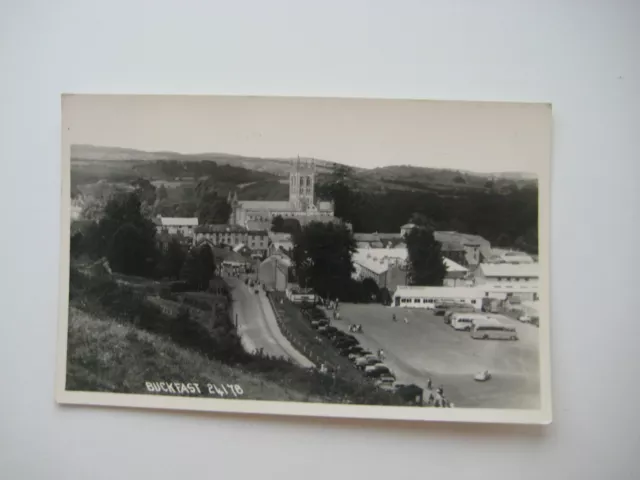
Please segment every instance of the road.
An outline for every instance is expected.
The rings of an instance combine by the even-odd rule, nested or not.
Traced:
[[[473,340],[468,333],[456,331],[444,323],[443,317],[437,317],[425,310],[391,309],[376,305],[341,304],[342,320],[333,322],[334,326],[346,330],[349,324],[358,323],[363,324],[363,334],[355,334],[363,346],[374,352],[381,348],[385,351],[385,363],[396,373],[398,383],[415,383],[423,388],[430,377],[435,387],[443,384],[445,396],[458,407],[510,408],[538,408],[539,398],[538,328],[503,318],[503,322],[517,324],[520,340],[515,342]],[[491,381],[482,383],[473,381],[473,374],[485,369],[494,373]],[[392,313],[397,314],[398,322],[391,322]],[[409,321],[408,325],[404,323],[405,316]]]
[[[272,356],[288,358],[299,365],[307,368],[314,367],[313,363],[296,350],[284,336],[280,330],[270,303],[264,292],[260,290],[258,294],[241,280],[234,277],[225,277],[226,282],[230,285],[233,302],[233,311],[234,319],[237,319],[237,330],[246,351],[252,352],[258,349],[263,349],[264,353]]]

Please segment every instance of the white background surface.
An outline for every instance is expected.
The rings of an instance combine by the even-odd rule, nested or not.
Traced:
[[[0,424],[0,478],[306,478],[466,478],[636,478],[640,477],[638,396],[640,377],[640,323],[637,318],[638,219],[640,158],[640,3],[635,1],[297,1],[108,1],[0,1],[0,157],[2,161],[1,221]],[[66,92],[267,94],[532,101],[553,102],[555,131],[552,202],[552,344],[554,424],[540,428],[435,424],[419,425],[259,418],[87,408],[60,408],[53,401],[57,287],[60,93]]]

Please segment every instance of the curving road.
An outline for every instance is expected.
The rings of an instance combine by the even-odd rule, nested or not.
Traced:
[[[255,293],[254,288],[250,288],[240,279],[233,277],[226,277],[226,281],[230,287],[233,301],[233,317],[237,322],[237,330],[246,351],[252,352],[258,349],[263,349],[264,353],[273,356],[287,358],[304,367],[310,368],[315,365],[296,350],[280,331],[276,318],[270,303],[264,292],[260,289],[259,294]]]

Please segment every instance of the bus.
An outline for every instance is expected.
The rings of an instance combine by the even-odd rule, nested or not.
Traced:
[[[471,331],[476,324],[480,322],[485,323],[497,323],[496,320],[486,316],[485,314],[478,313],[474,313],[456,312],[451,315],[450,319],[450,323],[452,327],[456,330]]]
[[[473,326],[471,333],[471,337],[475,339],[480,339],[513,340],[518,340],[517,331],[515,327],[501,324],[494,324],[480,323]]]

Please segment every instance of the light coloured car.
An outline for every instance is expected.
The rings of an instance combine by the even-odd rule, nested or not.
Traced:
[[[392,385],[394,384],[396,380],[395,376],[388,374],[383,374],[375,380],[375,384],[378,385],[384,384],[388,385]]]
[[[357,359],[356,358],[355,364],[357,368],[363,369],[369,366],[382,363],[381,361],[377,356],[373,355],[366,355],[368,356],[361,357]]]
[[[362,350],[364,351],[351,353],[348,356],[349,360],[353,361],[354,362],[359,358],[364,357],[368,355],[372,355],[373,354],[371,351],[367,350]]]
[[[526,322],[527,323],[532,321],[532,317],[528,315],[520,315],[522,316],[518,317],[518,320],[522,322]]]

